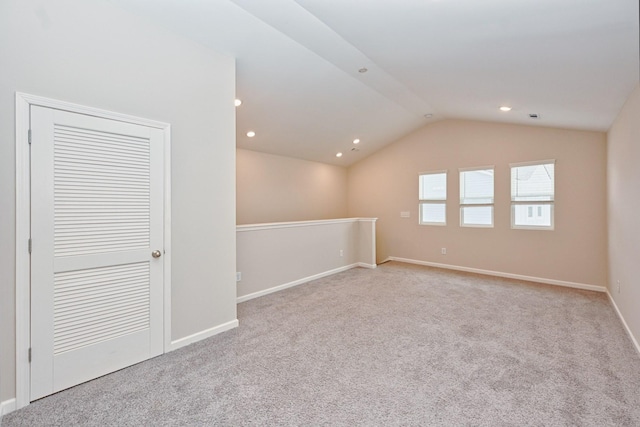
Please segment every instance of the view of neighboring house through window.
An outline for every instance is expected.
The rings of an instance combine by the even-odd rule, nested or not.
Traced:
[[[419,223],[427,225],[446,225],[446,221],[447,175],[446,171],[426,173],[419,175]]]
[[[537,229],[554,229],[554,186],[555,160],[516,164],[511,164],[511,218],[512,228]]]
[[[460,169],[460,226],[483,227],[493,227],[494,191],[494,166],[487,167]]]

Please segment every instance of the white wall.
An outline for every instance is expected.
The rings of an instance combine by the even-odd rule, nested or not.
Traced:
[[[235,257],[235,115],[233,103],[235,88],[235,67],[233,58],[218,55],[200,46],[170,34],[120,10],[104,0],[1,0],[0,9],[0,403],[15,397],[15,154],[14,95],[18,91],[170,123],[172,127],[172,229],[173,233],[172,272],[172,339],[176,340],[236,320]]]
[[[269,224],[237,226],[237,268],[243,278],[238,284],[238,293],[239,301],[247,300],[359,265],[375,269],[375,219],[360,218],[312,221],[284,222]]]
[[[609,291],[637,343],[640,338],[640,272],[638,264],[640,253],[640,128],[640,85],[637,85],[608,133],[608,148],[607,152],[608,172],[608,223]],[[619,291],[617,284],[618,280],[620,284]]]

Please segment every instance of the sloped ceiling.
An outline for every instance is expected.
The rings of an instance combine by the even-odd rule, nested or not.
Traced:
[[[429,122],[449,118],[458,118],[601,131],[607,131],[639,78],[638,0],[251,0],[110,0],[111,2],[209,48],[237,58],[237,96],[244,102],[237,109],[237,147],[258,151],[347,166]],[[500,112],[498,106],[512,106],[509,112]],[[257,133],[252,139],[245,135],[250,129]],[[357,146],[351,143],[356,137],[362,141]],[[529,118],[533,112],[540,118]]]

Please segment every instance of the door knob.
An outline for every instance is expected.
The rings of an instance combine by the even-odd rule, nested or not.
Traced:
[[[155,250],[152,252],[152,256],[155,258],[159,258],[161,255],[161,251],[157,250]]]

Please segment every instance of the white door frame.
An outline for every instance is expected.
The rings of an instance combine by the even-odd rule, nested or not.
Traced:
[[[29,144],[30,106],[34,105],[151,127],[163,130],[164,136],[164,289],[163,325],[164,333],[164,352],[171,350],[171,196],[171,128],[170,124],[61,101],[23,93],[16,92],[16,240],[15,244],[16,252],[16,394],[16,410],[30,404],[30,364],[28,358],[30,343],[30,257],[28,243],[30,236],[31,213],[30,196],[30,159]]]

